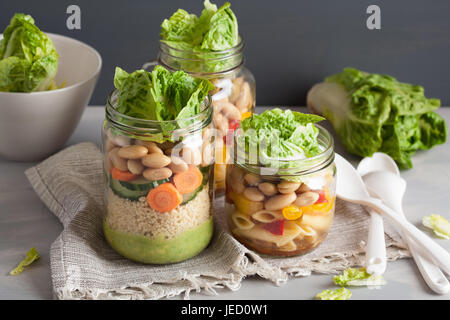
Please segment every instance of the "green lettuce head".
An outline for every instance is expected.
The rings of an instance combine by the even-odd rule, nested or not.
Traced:
[[[442,117],[434,111],[441,105],[439,100],[426,97],[422,86],[399,82],[393,77],[386,75],[366,73],[352,68],[346,68],[340,73],[327,77],[325,81],[314,86],[308,95],[308,103],[312,108],[321,113],[332,123],[342,143],[348,151],[362,157],[371,156],[375,152],[384,152],[391,156],[401,168],[412,168],[411,156],[418,150],[426,150],[446,141],[447,127]]]
[[[169,47],[170,54],[178,58],[176,59],[180,69],[190,72],[217,72],[226,70],[236,64],[235,57],[227,58],[230,53],[221,53],[221,51],[227,50],[237,46],[240,42],[237,19],[230,7],[230,3],[228,1],[218,9],[216,5],[209,2],[209,0],[204,0],[204,9],[199,17],[182,9],[178,9],[169,19],[165,19],[161,25],[160,40]]]
[[[32,16],[19,13],[14,15],[3,34],[3,38],[0,42],[0,91],[9,92],[26,92],[43,91],[48,89],[54,87],[54,79],[56,75],[58,66],[58,55],[52,41],[35,25]]]

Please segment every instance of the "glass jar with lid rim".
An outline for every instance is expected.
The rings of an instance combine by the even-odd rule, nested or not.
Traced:
[[[104,236],[112,248],[125,257],[135,261],[153,264],[162,264],[179,262],[190,258],[201,252],[210,242],[213,232],[213,191],[214,179],[213,174],[214,156],[212,146],[213,142],[205,132],[213,129],[212,119],[213,113],[210,95],[205,99],[200,113],[188,118],[168,121],[147,120],[131,117],[117,111],[117,90],[108,97],[105,120],[102,129],[105,181],[105,213],[103,219]]]
[[[321,152],[315,156],[307,158],[278,159],[273,158],[266,162],[260,157],[255,158],[248,151],[241,149],[236,142],[241,132],[237,131],[232,154],[234,161],[229,166],[226,179],[226,211],[229,228],[235,238],[249,248],[263,254],[278,256],[293,256],[305,253],[317,247],[326,237],[333,221],[335,206],[336,190],[333,139],[327,130],[320,126],[316,125],[319,130],[318,141]]]

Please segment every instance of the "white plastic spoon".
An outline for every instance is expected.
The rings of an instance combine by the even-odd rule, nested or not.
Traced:
[[[381,201],[370,196],[360,176],[354,167],[340,155],[335,154],[335,162],[337,169],[337,196],[342,199],[351,202],[367,206],[384,215],[393,223],[400,228],[422,247],[426,250],[436,263],[448,274],[450,274],[450,254],[430,238],[404,218],[400,217],[391,209]],[[395,177],[398,179],[403,179],[400,177]]]
[[[363,176],[363,180],[371,194],[374,193],[387,205],[403,217],[405,217],[402,206],[402,200],[406,187],[406,183],[403,183],[404,180],[398,180],[398,184],[386,183],[400,177],[394,173],[386,171],[377,171],[375,172],[370,172]],[[417,249],[417,245],[410,237],[403,234],[403,237],[407,243],[420,272],[428,286],[435,292],[439,294],[444,294],[449,292],[450,288],[450,284],[448,280],[439,268],[434,264],[425,258]]]
[[[370,220],[369,229],[365,255],[366,263],[366,270],[369,274],[380,275],[384,273],[386,269],[387,259],[383,220],[381,216],[373,210],[369,208]],[[391,163],[383,161],[379,157],[377,152],[371,157],[366,157],[362,159],[357,168],[358,172],[362,177],[369,172],[383,170],[392,170]],[[371,196],[376,196],[374,195],[369,192]]]

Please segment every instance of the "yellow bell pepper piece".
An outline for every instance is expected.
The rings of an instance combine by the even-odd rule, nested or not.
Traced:
[[[302,209],[294,205],[291,205],[282,209],[282,213],[286,220],[296,220],[300,218],[303,214],[303,213]]]
[[[334,197],[330,199],[328,199],[328,202],[310,205],[310,206],[301,207],[301,211],[302,210],[304,214],[325,213],[326,213],[332,209],[335,199]]]
[[[250,215],[254,213],[263,209],[264,205],[262,201],[252,201],[247,199],[247,198],[240,194],[238,194],[230,190],[228,193],[228,197],[232,200],[237,210],[241,212],[242,214],[246,215]]]
[[[241,121],[251,116],[252,114],[252,112],[246,112],[242,114],[241,117]]]

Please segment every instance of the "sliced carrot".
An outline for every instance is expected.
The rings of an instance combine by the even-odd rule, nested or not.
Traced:
[[[126,181],[131,181],[137,178],[139,176],[127,171],[122,171],[116,168],[113,168],[111,172],[111,174],[112,178],[116,180],[123,181],[128,182]]]
[[[198,188],[202,184],[203,176],[201,172],[197,167],[193,165],[189,165],[188,171],[181,172],[174,175],[173,180],[176,187],[181,194],[187,194],[192,192]]]
[[[168,182],[158,186],[155,188],[151,189],[146,198],[148,203],[151,208],[157,211],[162,212],[168,212],[176,208],[176,207],[183,202],[183,198],[179,191],[175,187],[172,183]]]

